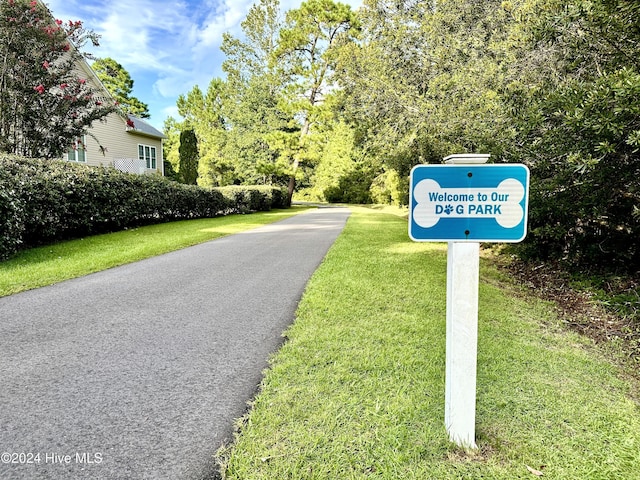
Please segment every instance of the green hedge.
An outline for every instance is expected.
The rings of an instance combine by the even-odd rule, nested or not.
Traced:
[[[288,208],[287,191],[283,188],[268,186],[256,186],[250,187],[232,185],[232,186],[217,187],[216,190],[222,193],[225,198],[230,204],[233,212],[244,213],[255,211],[264,211],[273,208]]]
[[[112,168],[92,167],[59,161],[28,159],[0,154],[0,258],[7,258],[19,249],[59,240],[114,231],[126,228],[181,219],[200,218],[286,207],[286,192],[279,188],[262,186],[254,187],[228,187],[217,189],[207,189],[175,183],[159,176],[126,174]]]

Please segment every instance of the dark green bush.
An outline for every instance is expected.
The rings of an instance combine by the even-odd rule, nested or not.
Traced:
[[[256,190],[263,193],[267,198],[270,203],[271,208],[279,209],[280,208],[288,208],[291,206],[288,197],[287,189],[283,187],[265,186],[258,186],[252,187]]]
[[[355,169],[350,172],[343,175],[339,180],[338,184],[330,186],[324,189],[323,195],[326,200],[331,203],[341,203],[368,204],[372,203],[371,186],[375,178],[375,170],[367,165],[358,164]]]
[[[22,248],[59,240],[112,231],[148,224],[184,219],[211,217],[233,213],[241,213],[285,207],[286,193],[277,188],[267,187],[235,187],[227,189],[206,189],[195,186],[180,184],[158,176],[128,174],[109,168],[90,167],[59,161],[29,159],[0,155],[0,258],[5,258]]]
[[[22,243],[22,236],[24,229],[23,213],[24,207],[23,203],[16,194],[17,185],[13,177],[6,171],[0,169],[0,258],[10,255],[16,252]]]
[[[288,203],[286,189],[280,187],[264,186],[232,186],[218,187],[214,189],[222,193],[227,200],[231,203],[233,211],[240,213],[246,213],[254,211],[266,211],[272,208],[288,208]]]

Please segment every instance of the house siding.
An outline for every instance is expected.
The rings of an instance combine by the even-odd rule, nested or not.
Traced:
[[[141,144],[156,147],[156,169],[146,169],[147,173],[159,172],[164,175],[162,139],[154,136],[145,135],[127,128],[126,119],[116,113],[112,113],[100,121],[96,121],[91,125],[85,138],[86,162],[83,164],[95,166],[113,166],[116,159],[138,159],[138,145]],[[104,87],[88,64],[82,62],[75,70],[79,78],[84,78],[98,92],[104,91]],[[62,159],[67,158],[66,153]],[[105,91],[105,97],[109,96]]]
[[[96,165],[113,166],[114,160],[128,158],[138,159],[138,145],[140,144],[152,146],[156,148],[157,161],[155,170],[148,170],[152,172],[158,171],[163,173],[162,139],[142,135],[126,130],[125,121],[117,114],[113,113],[106,117],[106,121],[93,122],[90,132],[95,138],[90,135],[86,136],[86,145],[87,165]],[[104,152],[100,147],[104,147]]]

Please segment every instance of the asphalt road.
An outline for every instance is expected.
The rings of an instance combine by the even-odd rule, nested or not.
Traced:
[[[232,437],[234,420],[242,416],[262,377],[269,356],[282,344],[282,333],[294,318],[294,312],[307,282],[342,229],[349,213],[346,209],[324,207],[264,227],[70,281],[0,299],[0,479],[199,479],[215,477],[214,452]]]

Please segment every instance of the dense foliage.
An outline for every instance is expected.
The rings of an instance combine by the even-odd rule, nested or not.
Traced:
[[[262,0],[252,6],[242,26],[243,39],[224,34],[222,49],[227,56],[222,68],[227,75],[226,80],[213,79],[205,93],[197,86],[178,99],[178,111],[185,121],[180,125],[170,118],[165,127],[165,135],[175,138],[175,129],[195,129],[200,149],[200,184],[221,185],[244,183],[287,184],[291,196],[296,185],[308,186],[312,167],[319,161],[322,141],[314,135],[327,129],[331,112],[325,108],[325,103],[335,85],[333,78],[339,46],[351,40],[357,29],[357,18],[349,6],[329,0],[308,0],[298,9],[281,14],[278,0]],[[167,158],[175,158],[175,142],[167,147]]]
[[[91,68],[95,71],[97,76],[115,100],[122,111],[140,118],[149,118],[150,114],[147,105],[134,96],[132,96],[134,81],[127,70],[119,63],[110,57],[98,59],[91,64]]]
[[[104,117],[115,110],[115,106],[100,96],[77,71],[77,65],[82,57],[79,48],[89,40],[97,45],[97,36],[92,32],[85,29],[80,21],[63,22],[54,18],[41,2],[24,0],[7,0],[0,3],[0,151],[34,157],[57,158],[84,133],[91,123]]]
[[[60,161],[27,159],[11,156],[0,156],[0,258],[5,258],[21,248],[58,240],[117,230],[136,226],[173,220],[216,216],[233,213],[242,213],[286,207],[286,190],[274,187],[235,187],[234,191],[210,189],[176,183],[155,175],[137,175],[124,173],[111,168],[91,167]]]
[[[196,186],[198,174],[198,149],[197,138],[193,129],[189,129],[181,131],[180,136],[179,155],[180,167],[180,176],[183,183]]]
[[[310,0],[282,16],[278,0],[262,0],[253,6],[243,25],[244,38],[224,37],[226,80],[215,79],[206,97],[196,89],[182,99],[182,108],[188,107],[190,125],[205,124],[208,128],[195,133],[207,139],[209,177],[217,184],[270,181],[282,184],[292,177],[300,196],[318,200],[407,203],[409,170],[418,163],[438,163],[449,153],[491,153],[493,162],[523,162],[531,168],[532,179],[528,238],[517,251],[526,258],[561,260],[572,266],[635,272],[640,269],[640,60],[640,3],[630,0],[512,0],[503,2],[384,0],[365,0],[357,13],[332,0]]]
[[[635,272],[640,268],[640,157],[640,3],[626,0],[574,1],[567,3],[551,1],[543,2],[531,13],[517,63],[520,70],[520,84],[513,88],[513,96],[506,104],[513,107],[512,117],[517,128],[518,137],[506,159],[521,158],[530,165],[533,176],[529,240],[520,249],[521,253],[537,258],[564,259],[574,266]]]
[[[528,239],[517,250],[527,258],[554,259],[582,269],[640,270],[639,172],[640,122],[640,4],[634,1],[526,0],[503,2],[474,2],[459,0],[429,2],[366,0],[360,12],[364,24],[360,42],[345,47],[340,72],[343,108],[365,146],[374,154],[380,156],[387,172],[394,171],[399,175],[401,190],[407,191],[402,181],[415,163],[438,162],[447,154],[468,152],[491,153],[495,162],[524,162],[531,168],[532,180]]]

